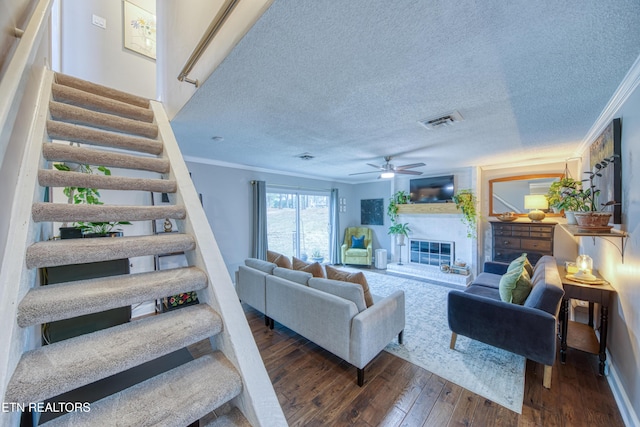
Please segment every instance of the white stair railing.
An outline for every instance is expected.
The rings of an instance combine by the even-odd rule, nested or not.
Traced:
[[[42,160],[41,152],[47,117],[53,73],[49,71],[44,73],[41,82],[38,100],[34,107],[32,119],[21,166],[11,212],[10,227],[5,244],[5,254],[0,267],[0,314],[3,326],[0,330],[0,340],[3,344],[3,350],[0,354],[0,397],[4,397],[8,383],[23,352],[39,346],[40,334],[40,327],[20,328],[17,323],[17,308],[20,300],[37,282],[37,269],[27,269],[25,262],[27,247],[34,242],[39,240],[43,227],[32,220],[31,209],[34,202],[43,200],[45,190],[39,186],[37,178]],[[0,411],[0,427],[18,425],[19,412],[10,412]]]
[[[178,228],[186,234],[192,235],[196,240],[196,250],[187,253],[188,263],[206,272],[209,284],[205,290],[198,291],[199,300],[212,306],[221,316],[224,323],[223,332],[216,336],[213,347],[223,352],[241,374],[243,381],[243,391],[235,402],[253,426],[286,426],[287,423],[265,368],[227,269],[179,148],[162,104],[155,101],[150,101],[159,131],[159,137],[164,143],[163,157],[169,158],[171,169],[168,178],[173,179],[177,182],[178,189],[175,195],[169,194],[169,198],[176,197],[175,203],[184,206],[187,212],[186,220],[178,221]]]

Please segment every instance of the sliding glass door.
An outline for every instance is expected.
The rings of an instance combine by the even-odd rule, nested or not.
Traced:
[[[329,193],[321,192],[292,191],[267,187],[267,213],[268,249],[287,255],[310,260],[317,257],[322,258],[324,262],[329,260]]]

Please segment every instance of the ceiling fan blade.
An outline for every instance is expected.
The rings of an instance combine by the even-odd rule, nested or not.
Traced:
[[[368,172],[353,173],[349,174],[349,176],[365,174],[378,173],[381,171],[370,171]]]
[[[423,172],[408,170],[397,170],[394,172],[398,174],[411,175],[421,175],[422,173]]]
[[[367,163],[367,165],[375,168],[380,170],[384,170],[382,169],[384,168],[379,165],[371,164],[372,163]]]
[[[419,167],[424,166],[426,166],[426,164],[421,162],[419,163],[409,164],[396,167],[395,169],[397,170],[401,170]]]

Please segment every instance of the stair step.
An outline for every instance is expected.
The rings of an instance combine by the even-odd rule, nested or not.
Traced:
[[[218,417],[203,425],[200,427],[251,427],[251,425],[238,408],[234,407],[231,411]]]
[[[175,219],[184,219],[186,216],[186,211],[183,206],[169,205],[145,206],[105,205],[72,204],[54,203],[41,203],[34,203],[32,209],[32,217],[34,222],[104,222],[127,221],[142,221],[162,219],[166,218]]]
[[[23,354],[7,387],[5,399],[11,402],[39,402],[134,367],[217,334],[222,330],[222,321],[219,315],[206,304],[199,304],[162,314],[145,318],[41,347]],[[181,383],[177,388],[182,389],[187,383]]]
[[[67,86],[98,95],[120,101],[129,104],[144,108],[149,108],[149,100],[145,98],[134,95],[114,89],[94,83],[64,74],[59,73],[55,73],[55,83]]]
[[[158,129],[157,125],[130,119],[124,118],[110,114],[96,112],[82,108],[54,101],[49,101],[49,110],[53,119],[81,125],[89,126],[107,130],[137,135],[149,138],[156,138],[158,134]]]
[[[148,108],[143,108],[119,101],[71,87],[54,83],[52,86],[52,94],[55,101],[61,102],[96,111],[115,115],[135,120],[151,123],[154,119],[153,111]]]
[[[167,233],[150,236],[138,236],[130,237],[52,240],[39,242],[33,244],[27,248],[25,259],[27,268],[38,268],[103,261],[141,256],[189,251],[195,249],[195,239],[190,235],[175,233]]]
[[[42,425],[48,427],[72,426],[76,427],[113,426],[138,426],[142,427],[187,426],[226,402],[239,395],[242,390],[242,382],[236,370],[221,352],[215,352],[192,361],[92,404],[89,412],[74,412],[62,416]]]
[[[108,176],[66,171],[62,171],[47,169],[41,169],[38,173],[39,185],[47,187],[73,187],[103,189],[120,190],[131,190],[146,191],[166,193],[175,193],[177,186],[174,180],[151,179],[145,178],[134,178],[114,176]]]
[[[124,149],[157,155],[161,154],[163,150],[162,142],[157,140],[110,132],[73,124],[51,120],[47,120],[47,130],[48,136],[52,139],[82,143],[100,146]]]
[[[207,275],[196,267],[187,267],[128,275],[122,275],[41,286],[30,290],[19,304],[18,309],[18,325],[22,327],[61,320],[153,300],[180,293],[204,289],[207,285]]]
[[[43,143],[43,155],[46,160],[61,162],[72,162],[91,165],[99,165],[109,167],[115,167],[127,169],[140,170],[162,173],[168,173],[170,169],[170,164],[168,158],[153,158],[134,155],[117,153],[106,151],[72,146],[63,144],[53,143]]]

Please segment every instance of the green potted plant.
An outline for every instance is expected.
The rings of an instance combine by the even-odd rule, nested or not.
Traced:
[[[581,190],[581,182],[569,177],[565,177],[560,180],[552,183],[546,196],[550,206],[557,212],[564,211],[564,214],[567,219],[568,224],[576,224],[575,216],[575,212],[583,211],[587,210]]]
[[[598,197],[601,191],[595,184],[595,179],[602,176],[602,171],[609,165],[615,162],[617,155],[613,155],[595,164],[593,171],[583,172],[589,176],[582,182],[589,182],[588,188],[579,190],[579,196],[584,204],[584,208],[582,212],[576,212],[575,215],[579,228],[592,230],[605,229],[610,229],[608,225],[612,212],[604,210],[618,203],[612,200],[599,204]]]
[[[401,190],[394,193],[392,197],[390,198],[387,213],[390,218],[392,223],[396,222],[398,214],[398,205],[403,204],[408,204],[410,197],[405,191]]]
[[[312,261],[322,263],[324,259],[324,258],[320,250],[319,249],[315,249],[312,251],[311,258]]]
[[[476,238],[477,220],[478,215],[476,210],[477,200],[472,190],[468,189],[461,189],[453,195],[453,200],[457,208],[463,212],[462,222],[467,226],[467,237],[472,238]]]
[[[389,227],[388,234],[396,236],[396,241],[397,245],[403,245],[405,237],[408,237],[408,234],[411,230],[407,223],[399,223],[393,222],[393,224]]]
[[[95,237],[114,236],[122,236],[121,229],[115,228],[120,225],[130,225],[131,223],[127,221],[119,221],[117,222],[75,222],[72,227],[68,227],[68,223],[63,223],[60,228],[61,238]],[[100,201],[100,194],[97,189],[77,187],[64,187],[63,192],[67,198],[68,204],[92,204],[99,205],[104,203]],[[99,166],[93,167],[89,165],[83,164],[54,163],[54,167],[58,170],[63,171],[72,171],[90,174],[101,173],[107,176],[111,175],[111,170],[104,166]]]

